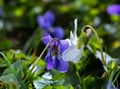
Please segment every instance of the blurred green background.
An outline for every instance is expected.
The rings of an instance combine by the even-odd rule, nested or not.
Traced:
[[[107,7],[113,4],[120,4],[120,0],[0,0],[0,51],[5,52],[5,54],[11,63],[12,64],[18,69],[22,70],[21,74],[22,78],[20,79],[24,79],[25,74],[30,73],[25,71],[28,70],[30,65],[32,65],[33,61],[37,59],[37,57],[43,50],[45,46],[41,41],[43,32],[43,30],[39,25],[37,21],[37,16],[41,15],[41,16],[45,14],[47,11],[51,11],[54,13],[55,17],[55,21],[53,25],[53,27],[54,27],[58,26],[63,28],[65,32],[65,34],[64,39],[69,38],[70,32],[70,31],[74,31],[74,19],[78,18],[78,35],[80,34],[81,30],[84,25],[89,25],[93,27],[96,31],[101,39],[100,40],[103,46],[103,51],[109,54],[111,57],[120,59],[120,15],[111,15],[107,13]],[[84,53],[82,59],[84,60],[80,60],[79,63],[75,64],[70,63],[70,69],[66,74],[64,73],[60,73],[54,70],[49,71],[49,73],[53,73],[54,76],[53,81],[55,80],[59,81],[58,84],[59,85],[59,82],[63,82],[60,85],[66,85],[66,87],[70,86],[70,87],[74,86],[81,87],[76,85],[79,84],[79,83],[75,73],[77,69],[79,74],[82,79],[83,79],[82,82],[81,86],[86,87],[82,89],[88,89],[88,87],[91,89],[105,89],[100,87],[105,86],[107,85],[104,85],[108,82],[109,78],[110,75],[111,78],[111,74],[113,69],[111,66],[114,66],[114,62],[113,65],[111,62],[108,74],[109,75],[104,77],[102,76],[104,71],[103,66],[100,60],[96,60],[95,55],[95,53],[99,47],[99,46],[96,39],[95,40],[95,36],[91,36],[91,39],[89,40],[89,44],[94,52],[92,54],[92,51],[85,48]],[[37,66],[39,71],[36,72],[37,74],[30,76],[32,78],[25,79],[31,82],[27,84],[26,85],[30,84],[32,88],[28,89],[33,89],[33,84],[34,80],[39,79],[43,79],[42,76],[43,74],[48,72],[45,67],[46,67],[46,63],[42,60],[40,60],[40,61]],[[0,74],[1,82],[6,83],[6,80],[12,79],[11,76],[6,77],[6,71],[8,69],[6,60],[0,58],[0,68],[1,66]],[[118,85],[118,87],[120,87],[119,80],[120,80],[119,71],[120,66],[117,66],[116,71],[115,79],[114,84]],[[48,86],[43,83],[51,82],[50,80],[40,80],[41,84],[45,86]],[[44,54],[41,59],[44,59],[44,58],[46,54]],[[9,72],[8,71],[8,75],[13,73]],[[37,80],[36,84],[40,82],[38,81]],[[54,89],[59,89],[59,88],[60,87],[56,88]],[[62,81],[65,80],[65,83]],[[64,89],[65,88],[60,88],[60,89]],[[19,50],[16,49],[21,49]],[[11,81],[10,82],[12,85]],[[4,88],[4,83],[3,86]],[[74,88],[69,88],[72,89]]]
[[[69,36],[69,31],[74,30],[74,26],[73,22],[76,17],[78,20],[78,34],[80,33],[82,26],[88,24],[94,27],[98,34],[103,40],[104,50],[106,51],[114,57],[120,57],[119,53],[120,45],[120,24],[119,26],[120,21],[120,17],[117,15],[110,15],[106,12],[106,8],[110,5],[115,4],[119,4],[120,2],[119,0],[70,0],[0,0],[0,7],[1,9],[0,14],[1,12],[0,19],[0,50],[7,50],[12,48],[15,49],[20,49],[24,51],[25,52],[29,51],[30,49],[36,47],[36,44],[40,43],[38,48],[40,52],[42,50],[42,46],[45,46],[41,43],[38,42],[41,38],[41,27],[38,26],[37,19],[36,17],[39,15],[43,15],[46,11],[50,10],[51,11],[55,14],[55,21],[54,26],[59,26],[63,28],[64,28],[65,34],[64,38],[70,37]]]

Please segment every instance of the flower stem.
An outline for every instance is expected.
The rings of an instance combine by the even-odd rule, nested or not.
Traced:
[[[59,39],[55,38],[51,40],[46,46],[40,55],[35,62],[32,70],[33,70],[35,66],[39,61],[49,46],[54,40],[55,40],[59,41],[57,40]]]
[[[82,82],[79,74],[78,70],[76,70],[76,74],[78,78],[80,84]]]
[[[34,65],[32,65],[27,69],[30,69],[30,71],[28,70],[29,71],[28,74],[26,75],[24,80],[26,81],[30,76],[31,73],[29,73],[31,71],[34,75],[35,69],[35,67],[45,52],[51,43],[55,40],[59,41],[57,40],[59,39],[55,38],[51,40],[46,46],[42,52],[33,64]]]
[[[94,33],[97,39],[100,49],[102,60],[103,66],[105,69],[106,65],[104,57],[102,48],[99,37],[97,33],[94,28],[88,25],[84,25],[86,26],[83,26],[82,31],[83,34],[84,30],[86,30],[86,28],[90,28]]]

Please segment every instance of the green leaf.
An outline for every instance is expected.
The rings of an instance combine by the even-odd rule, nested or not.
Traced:
[[[21,50],[17,50],[14,52],[16,59],[26,58],[26,56]]]
[[[33,81],[33,85],[34,85],[36,89],[41,89],[46,87],[49,86],[53,85],[54,86],[63,85],[64,83],[64,79],[57,80],[53,81],[48,79],[42,78],[38,79]]]
[[[7,68],[4,72],[0,78],[0,82],[1,81],[5,83],[10,84],[12,81],[16,86],[20,86],[17,76],[16,77],[13,72],[12,73],[10,68]],[[23,72],[22,74],[23,70],[22,72],[24,61],[25,60],[20,60],[15,62],[11,65],[13,67],[17,73],[19,73],[18,77],[19,76],[20,77],[22,77]]]
[[[96,38],[94,37],[92,37],[89,41],[89,50],[93,52],[93,53],[97,52],[95,51],[100,48],[100,47]],[[100,38],[99,41],[102,45],[103,41],[102,38],[101,40]]]
[[[90,76],[88,76],[84,78],[83,81],[83,87],[82,85],[83,89],[101,89],[104,84],[103,79],[98,78]]]
[[[53,89],[53,86],[47,86],[42,89]]]
[[[78,76],[76,74],[76,69],[75,65],[71,62],[69,63],[70,65],[70,67],[68,72],[66,73],[65,82],[64,84],[67,85],[69,84],[74,85],[79,85],[80,83],[78,79]]]
[[[44,78],[42,78],[40,79],[35,80],[34,79],[33,84],[36,89],[41,89],[45,87],[46,86],[48,86],[53,82]]]
[[[54,86],[53,89],[66,89],[66,87],[64,86]]]
[[[3,75],[0,77],[0,81],[5,82],[3,83],[10,84],[12,81],[17,87],[19,84],[19,83],[17,79],[14,75],[15,74],[11,73],[9,74]]]

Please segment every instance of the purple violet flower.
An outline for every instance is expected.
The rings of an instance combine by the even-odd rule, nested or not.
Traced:
[[[67,40],[53,40],[51,44],[50,43],[50,48],[45,58],[46,63],[47,61],[47,67],[46,65],[47,70],[51,70],[53,68],[63,73],[68,71],[69,67],[69,63],[68,62],[63,60],[61,56],[65,49],[66,50],[69,46],[69,42],[68,44]]]
[[[49,30],[47,29],[51,28],[51,25],[52,27],[54,20],[55,22],[55,17],[53,13],[51,11],[47,11],[42,17],[40,14],[37,18],[38,23],[41,28],[45,30]]]
[[[116,15],[120,15],[120,4],[114,4],[107,7],[107,13],[111,15],[116,14]]]
[[[39,15],[37,18],[38,23],[39,25],[43,30],[43,38],[46,36],[50,35],[52,38],[56,38],[61,39],[64,37],[64,30],[60,27],[52,27],[53,24],[55,20],[55,16],[54,15],[51,11],[47,11],[43,16]],[[49,41],[49,39],[46,39],[42,42],[45,44],[47,44]]]
[[[3,16],[3,10],[1,6],[0,9],[0,17]]]

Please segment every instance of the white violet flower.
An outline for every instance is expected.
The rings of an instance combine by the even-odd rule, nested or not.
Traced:
[[[107,67],[111,61],[117,62],[118,59],[117,58],[113,58],[109,55],[107,53],[103,52],[103,56],[105,60]],[[100,59],[101,62],[102,60],[102,59],[100,51],[96,51],[96,56],[95,54],[96,58]]]
[[[77,19],[75,19],[74,23],[75,25],[75,27],[74,34],[71,30],[70,35],[70,39],[67,39],[69,43],[70,47],[69,45],[69,48],[68,48],[63,52],[62,57],[64,61],[72,61],[73,63],[77,63],[82,56],[83,50],[84,52],[84,45],[81,46],[79,50],[78,46],[78,42],[77,31]]]

